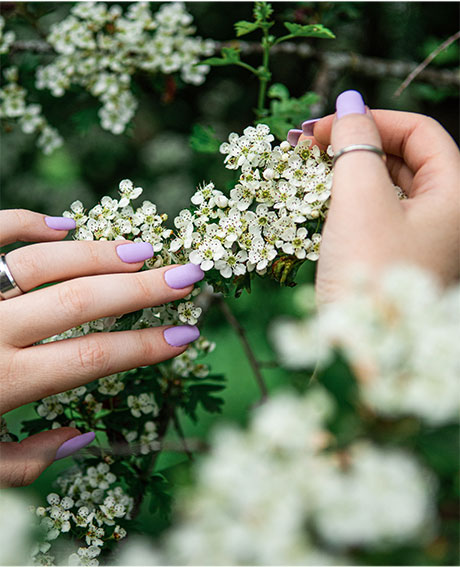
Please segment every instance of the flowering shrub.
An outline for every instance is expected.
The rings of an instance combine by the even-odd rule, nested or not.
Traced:
[[[23,421],[23,431],[30,434],[67,425],[97,432],[97,442],[73,457],[74,465],[59,475],[52,492],[33,508],[39,535],[25,561],[39,565],[68,564],[76,565],[127,564],[143,561],[147,564],[398,564],[405,553],[411,563],[434,562],[438,548],[449,549],[448,523],[456,468],[451,455],[458,431],[458,399],[455,394],[459,365],[455,342],[459,289],[443,293],[428,275],[407,269],[386,274],[377,290],[361,277],[350,297],[313,315],[311,288],[300,288],[295,300],[303,307],[302,319],[273,322],[271,334],[282,365],[290,369],[290,391],[275,394],[258,407],[246,429],[222,428],[207,442],[186,439],[181,422],[183,415],[197,421],[200,410],[215,413],[222,410],[225,378],[213,372],[205,357],[217,346],[203,336],[176,359],[113,375],[36,402],[37,418]],[[222,47],[221,54],[202,61],[200,57],[213,55],[215,43],[193,36],[192,19],[183,4],[167,3],[154,12],[148,2],[124,5],[82,2],[74,5],[66,18],[52,26],[46,38],[55,53],[36,70],[36,87],[60,98],[76,87],[102,103],[98,115],[102,127],[116,135],[124,132],[138,105],[135,80],[146,73],[180,74],[180,81],[198,85],[212,66],[240,66],[260,81],[255,122],[220,145],[210,128],[197,127],[190,146],[209,153],[220,151],[230,181],[225,185],[203,182],[191,197],[190,204],[171,219],[149,200],[135,205],[144,190],[126,178],[119,183],[119,195],[105,196],[91,208],[76,199],[63,215],[76,219],[75,239],[150,242],[156,254],[143,269],[193,262],[205,271],[205,278],[188,297],[168,304],[89,322],[45,340],[54,341],[97,332],[110,332],[154,326],[198,323],[212,303],[234,294],[238,298],[261,278],[271,278],[283,285],[294,286],[300,266],[319,260],[322,227],[327,216],[332,187],[332,153],[303,142],[293,148],[284,140],[286,129],[308,116],[308,108],[318,97],[312,92],[294,100],[285,85],[271,84],[269,49],[288,39],[335,37],[324,25],[284,22],[287,34],[274,36],[271,4],[255,3],[253,20],[235,23],[237,37],[259,32],[263,64],[256,68],[243,60],[237,44]],[[166,471],[158,465],[171,443],[172,431],[187,457],[197,448],[208,451],[196,468],[192,485],[176,494],[171,526],[156,543],[117,546],[117,542],[140,531],[139,518],[148,501],[150,515],[170,513],[171,483]],[[7,82],[0,90],[2,119],[17,120],[25,133],[40,133],[38,144],[48,153],[63,142],[18,81],[19,74],[12,65],[4,71]],[[14,48],[15,38],[0,19],[0,55]],[[8,443],[17,439],[0,421],[0,439]],[[394,187],[400,199],[407,198],[399,187]]]

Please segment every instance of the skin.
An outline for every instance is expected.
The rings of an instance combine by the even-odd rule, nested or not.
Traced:
[[[367,110],[366,114],[349,114],[337,119],[336,115],[326,116],[315,124],[313,137],[300,136],[300,140],[310,139],[323,150],[330,144],[335,152],[351,144],[365,143],[383,148],[387,155],[387,164],[376,154],[367,151],[346,153],[336,162],[330,208],[324,228],[316,282],[317,295],[319,304],[337,300],[346,293],[354,266],[365,268],[377,282],[383,270],[393,264],[410,264],[419,266],[435,274],[445,286],[460,278],[460,201],[459,190],[460,168],[460,153],[454,141],[438,122],[424,115],[388,110]],[[392,184],[400,186],[409,198],[400,202],[396,195]]]
[[[44,344],[33,345],[38,341],[88,321],[108,316],[119,315],[183,298],[193,290],[192,285],[176,290],[169,287],[164,280],[164,272],[174,266],[139,272],[144,262],[129,264],[122,261],[115,252],[120,242],[57,242],[65,238],[68,232],[49,229],[44,221],[44,215],[26,210],[0,210],[0,246],[17,241],[39,243],[17,249],[7,254],[6,259],[11,272],[20,288],[27,293],[0,302],[0,415],[23,405],[60,392],[83,385],[97,378],[145,365],[151,365],[171,358],[185,351],[188,346],[172,347],[164,340],[163,332],[167,327],[160,327],[111,333],[101,333]],[[30,484],[53,462],[57,450],[64,442],[80,433],[76,428],[63,427],[34,435],[18,443],[0,443],[0,486],[20,486]],[[52,282],[61,282],[52,286],[33,291],[36,286]]]

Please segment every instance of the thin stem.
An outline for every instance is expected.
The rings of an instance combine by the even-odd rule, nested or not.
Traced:
[[[282,42],[289,40],[295,37],[297,37],[292,34],[288,34],[286,35],[281,37],[277,39],[273,42],[273,46],[277,45]]]
[[[259,77],[260,75],[258,70],[252,66],[242,61],[236,61],[235,64],[248,70],[254,74]]]
[[[223,314],[231,326],[239,337],[253,372],[256,381],[261,393],[261,401],[264,402],[268,397],[268,391],[260,369],[260,365],[255,356],[246,336],[246,332],[232,312],[223,298],[219,297],[217,300],[220,308]]]
[[[395,92],[393,96],[398,98],[402,93],[410,84],[429,64],[441,51],[445,49],[456,40],[460,39],[460,30],[448,38],[426,57],[424,61],[417,66],[406,78],[400,86]]]
[[[257,113],[259,117],[263,117],[266,111],[265,106],[265,101],[268,81],[269,71],[269,63],[270,49],[271,45],[269,40],[267,28],[263,27],[263,34],[264,34],[262,43],[263,51],[263,59],[262,64],[263,72],[261,75],[259,72],[259,79],[260,83],[258,101]]]
[[[183,430],[178,417],[177,412],[174,412],[173,417],[173,421],[174,427],[179,436],[180,437],[183,448],[184,451],[190,460],[190,461],[194,461],[194,457],[187,443],[187,441]]]

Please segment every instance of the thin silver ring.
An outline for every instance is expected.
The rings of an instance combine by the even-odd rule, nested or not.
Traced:
[[[0,299],[3,300],[11,298],[22,294],[23,293],[15,281],[10,271],[6,261],[5,254],[1,253],[0,256]]]
[[[332,163],[332,168],[339,158],[343,155],[350,152],[359,151],[370,151],[379,155],[386,161],[386,155],[384,151],[380,148],[372,145],[366,144],[353,144],[355,145],[350,145],[343,148],[336,153],[333,158]]]

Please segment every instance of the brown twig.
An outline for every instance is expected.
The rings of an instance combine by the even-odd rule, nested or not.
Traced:
[[[398,98],[402,93],[410,84],[431,62],[439,53],[445,49],[455,41],[460,39],[460,30],[448,38],[427,56],[424,61],[417,66],[406,78],[400,86],[395,92],[393,96]]]
[[[232,312],[225,300],[221,297],[216,299],[216,300],[224,316],[239,337],[246,355],[248,359],[256,381],[261,393],[261,402],[265,402],[268,397],[268,391],[260,369],[260,364],[257,360],[246,336],[246,332]]]

